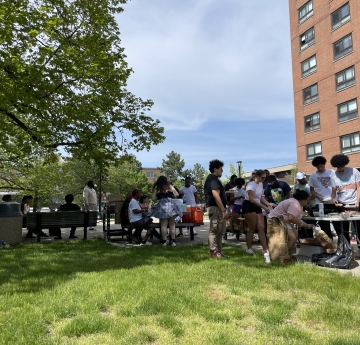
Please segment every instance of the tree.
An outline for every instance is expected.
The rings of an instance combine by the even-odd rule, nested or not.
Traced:
[[[198,196],[202,204],[203,203],[205,202],[204,189],[203,191],[205,181],[207,177],[210,173],[198,163],[196,163],[192,171],[192,181],[194,186],[196,187]]]
[[[177,187],[181,186],[181,178],[184,177],[183,174],[184,173],[182,169],[184,168],[185,164],[184,160],[180,158],[182,157],[177,153],[173,151],[170,152],[170,153],[166,155],[167,159],[163,159],[162,162],[162,166],[158,168],[164,176],[165,176],[174,183]],[[186,169],[185,173],[190,173],[190,171]]]
[[[0,161],[0,189],[5,190],[9,190],[23,194],[32,195],[34,199],[34,209],[36,209],[38,204],[48,206],[53,198],[63,199],[62,186],[66,181],[68,174],[67,167],[59,156],[54,160],[52,155],[50,160],[49,157],[41,159],[34,157],[27,159],[16,161],[16,163],[2,159]],[[21,197],[19,197],[17,201],[21,202]]]
[[[57,152],[61,149],[71,156],[87,160],[103,161],[117,156],[119,151],[123,153],[130,149],[138,150],[149,149],[151,145],[161,143],[164,139],[163,130],[158,121],[144,114],[151,109],[153,102],[136,97],[125,88],[132,71],[125,61],[124,49],[120,45],[120,30],[113,15],[124,11],[120,4],[125,4],[128,0],[34,0],[1,1],[0,8],[0,121],[0,146],[9,153],[16,153],[24,155]]]
[[[296,162],[294,164],[293,162],[292,169],[291,167],[290,173],[286,173],[286,177],[291,181],[294,183],[295,183],[295,176],[298,171],[298,166]]]

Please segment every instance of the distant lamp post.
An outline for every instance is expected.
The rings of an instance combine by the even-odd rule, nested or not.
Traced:
[[[238,166],[238,170],[239,176],[237,177],[241,177],[241,173],[242,161],[239,161],[237,162]]]

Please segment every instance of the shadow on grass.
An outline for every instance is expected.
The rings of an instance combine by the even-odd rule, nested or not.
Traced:
[[[142,266],[151,266],[177,262],[186,265],[191,265],[207,261],[212,265],[222,265],[231,267],[235,264],[245,267],[250,267],[267,270],[274,270],[285,269],[281,264],[266,265],[260,256],[248,256],[244,250],[226,245],[226,253],[231,257],[226,259],[210,259],[207,245],[184,246],[175,248],[169,247],[142,247],[119,249],[102,239],[97,238],[89,241],[75,241],[51,243],[34,243],[15,246],[10,250],[0,253],[1,257],[0,266],[1,277],[0,286],[10,283],[12,288],[12,293],[25,292],[35,292],[53,287],[57,284],[73,278],[76,273],[99,272],[110,270],[130,270]]]

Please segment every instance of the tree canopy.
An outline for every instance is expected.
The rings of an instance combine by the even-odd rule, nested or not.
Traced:
[[[174,183],[179,182],[180,182],[181,177],[183,177],[183,169],[185,165],[185,163],[180,154],[173,151],[170,152],[170,153],[166,155],[166,159],[162,159],[162,165],[158,168],[164,176],[165,176]]]
[[[5,151],[25,155],[35,152],[56,152],[60,149],[65,150],[70,156],[103,161],[131,149],[138,151],[160,143],[164,140],[163,131],[159,121],[146,115],[153,105],[152,100],[144,100],[134,95],[126,89],[127,81],[132,71],[125,61],[124,50],[121,46],[119,28],[113,15],[123,11],[122,5],[128,0],[15,0],[0,3],[0,121],[0,144]]]

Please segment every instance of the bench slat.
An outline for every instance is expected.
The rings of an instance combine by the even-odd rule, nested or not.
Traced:
[[[82,211],[69,211],[65,212],[61,212],[41,213],[41,229],[45,229],[51,227],[80,227],[85,225],[85,216],[86,212]],[[27,218],[27,227],[34,228],[38,226],[37,220],[38,214],[36,213],[28,213]],[[89,219],[88,226],[97,226],[97,211],[89,211]]]

